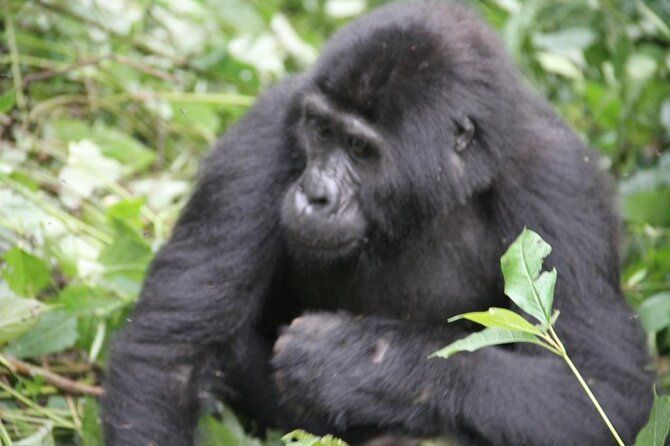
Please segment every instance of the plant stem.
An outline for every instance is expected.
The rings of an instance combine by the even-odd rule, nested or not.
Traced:
[[[0,419],[0,438],[2,441],[2,443],[8,446],[12,446],[14,444],[13,443],[3,423],[1,417]]]
[[[9,1],[5,0],[2,2],[5,15],[5,23],[7,43],[10,53],[11,61],[12,77],[15,89],[15,93],[16,103],[25,120],[26,106],[26,101],[23,93],[21,73],[19,63],[19,57],[20,57],[15,37]]]
[[[569,357],[565,348],[552,327],[550,327],[550,332],[559,347],[561,354],[561,356],[568,365],[575,376],[597,410],[619,446],[625,446],[625,445],[606,414],[602,408],[586,382],[574,364]]]
[[[0,388],[9,393],[12,397],[21,402],[38,413],[46,417],[63,427],[74,430],[77,428],[72,423],[53,412],[38,405],[2,381],[0,381]]]
[[[41,376],[45,381],[62,390],[69,393],[89,395],[97,397],[102,396],[103,392],[102,388],[73,380],[57,374],[50,370],[27,363],[16,358],[0,355],[3,364],[12,370],[27,376]]]

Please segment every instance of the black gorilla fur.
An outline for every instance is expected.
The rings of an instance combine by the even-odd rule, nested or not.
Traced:
[[[106,437],[108,445],[191,445],[194,441],[194,427],[202,398],[213,392],[263,427],[302,428],[356,438],[361,434],[392,432],[420,436],[455,435],[465,444],[530,445],[601,445],[613,443],[608,430],[562,360],[534,346],[493,347],[447,359],[427,359],[427,355],[473,329],[465,324],[445,324],[446,316],[510,304],[503,295],[499,257],[524,226],[534,229],[554,247],[547,264],[558,269],[555,306],[561,313],[556,330],[625,441],[630,442],[649,414],[652,377],[643,369],[647,363],[642,333],[619,291],[618,227],[607,180],[597,166],[597,159],[544,101],[529,91],[490,29],[468,9],[456,4],[430,1],[392,4],[350,24],[331,39],[318,63],[306,73],[289,79],[264,94],[253,109],[221,139],[203,165],[199,182],[170,239],[154,260],[132,320],[115,341],[107,375],[103,403]],[[355,116],[384,138],[386,146],[376,165],[358,168],[354,203],[365,220],[353,226],[366,232],[346,255],[323,258],[290,240],[283,225],[282,200],[309,163],[300,128],[306,96],[316,93],[340,116]],[[300,236],[300,222],[291,224]]]

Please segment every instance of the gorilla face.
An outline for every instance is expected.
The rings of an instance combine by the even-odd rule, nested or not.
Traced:
[[[495,149],[478,136],[477,121],[486,121],[488,114],[483,101],[468,93],[470,89],[455,86],[453,80],[460,79],[479,81],[471,72],[459,72],[468,66],[447,62],[439,36],[419,28],[388,26],[375,29],[369,45],[361,49],[355,39],[336,48],[330,49],[310,74],[308,86],[295,102],[290,125],[306,161],[302,174],[284,195],[281,220],[289,247],[298,258],[335,260],[351,258],[365,249],[379,256],[397,251],[419,231],[449,210],[468,202],[473,195],[489,186],[496,171]]]
[[[291,186],[286,193],[283,202],[281,220],[292,248],[311,258],[321,258],[329,260],[351,257],[366,241],[366,236],[369,226],[360,203],[360,192],[363,185],[370,186],[383,170],[385,142],[374,127],[358,116],[338,110],[321,94],[313,93],[305,96],[302,103],[302,114],[298,131],[299,142],[305,152],[307,162],[303,173]]]

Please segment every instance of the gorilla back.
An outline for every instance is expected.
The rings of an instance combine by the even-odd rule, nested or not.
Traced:
[[[423,436],[450,434],[465,444],[519,445],[610,444],[610,434],[562,361],[534,346],[494,347],[444,360],[426,360],[428,354],[469,332],[470,326],[445,323],[446,316],[510,304],[503,294],[498,258],[525,225],[535,230],[555,248],[547,262],[559,271],[554,305],[562,313],[556,329],[618,431],[629,443],[646,419],[651,404],[651,375],[643,371],[647,362],[642,333],[619,291],[618,225],[607,180],[597,167],[597,155],[589,150],[543,100],[528,90],[491,30],[467,8],[443,1],[390,4],[352,23],[332,38],[315,67],[267,91],[247,115],[221,139],[203,165],[197,185],[169,240],[153,261],[132,320],[115,340],[106,379],[103,417],[108,445],[192,445],[200,400],[213,393],[263,427],[298,428],[355,439],[386,432]]]

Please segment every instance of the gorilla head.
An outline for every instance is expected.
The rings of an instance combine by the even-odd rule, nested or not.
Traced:
[[[292,249],[309,258],[346,259],[363,250],[373,249],[378,253],[396,248],[436,218],[488,186],[495,175],[499,144],[489,144],[490,140],[505,127],[499,104],[506,94],[514,94],[497,86],[517,85],[502,78],[515,75],[501,51],[490,46],[496,39],[486,30],[456,26],[458,22],[472,20],[467,11],[458,9],[450,16],[436,17],[427,27],[425,15],[420,24],[409,20],[400,21],[386,8],[373,14],[377,26],[364,41],[351,37],[358,35],[357,24],[335,36],[317,65],[306,75],[308,87],[296,97],[292,116],[296,143],[305,161],[304,171],[285,194],[282,209],[282,222]],[[450,33],[470,33],[465,36],[444,36]]]

